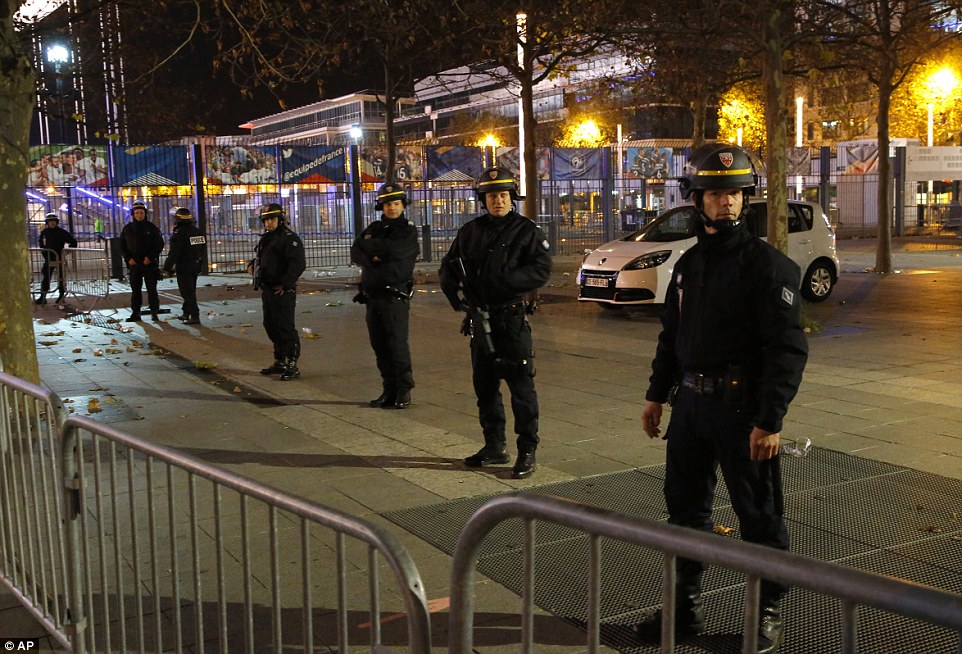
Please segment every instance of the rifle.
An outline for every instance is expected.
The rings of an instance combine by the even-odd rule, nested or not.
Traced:
[[[490,314],[480,301],[480,297],[470,283],[464,266],[463,259],[459,257],[455,259],[456,264],[454,269],[461,282],[465,300],[464,309],[467,315],[462,326],[462,333],[478,338],[486,355],[498,360],[491,333]]]

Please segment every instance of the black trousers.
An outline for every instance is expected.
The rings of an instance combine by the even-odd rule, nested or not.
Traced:
[[[506,417],[500,386],[503,379],[510,392],[517,446],[519,451],[533,451],[538,447],[539,409],[534,380],[535,372],[531,330],[522,312],[493,313],[491,319],[492,337],[495,347],[497,359],[486,353],[478,338],[471,338],[472,378],[479,411],[479,421],[483,431],[486,446],[502,448],[505,444]]]
[[[366,322],[371,346],[375,354],[377,366],[382,379],[383,390],[390,394],[413,388],[414,384],[409,343],[409,301],[395,296],[368,296],[366,300]]]
[[[300,338],[295,326],[296,293],[293,289],[286,291],[279,295],[274,293],[271,288],[262,289],[263,324],[268,337],[273,345],[273,353],[276,361],[283,361],[288,358],[295,361],[299,358],[300,348]]]
[[[200,269],[200,262],[191,262],[185,265],[177,265],[176,278],[179,292],[182,297],[182,314],[194,318],[199,318],[199,308],[197,302],[196,287]]]
[[[734,510],[738,518],[743,540],[783,550],[789,549],[789,537],[783,516],[783,500],[778,457],[762,462],[751,461],[750,454],[751,411],[737,410],[727,405],[722,396],[697,394],[690,389],[681,388],[673,405],[667,433],[667,457],[665,495],[670,523],[708,531],[712,530],[712,505],[717,482],[716,469],[720,466]],[[679,558],[677,565],[679,583],[684,583],[698,577],[704,569],[702,562]],[[778,599],[787,589],[784,585],[762,579],[761,590],[762,599]]]
[[[139,315],[143,304],[142,293],[142,287],[146,285],[148,304],[151,313],[155,313],[159,308],[159,299],[157,291],[157,285],[159,278],[159,268],[156,264],[147,266],[139,264],[129,268],[129,277],[131,289],[131,309],[133,314]]]
[[[58,279],[58,290],[62,296],[66,291],[66,283],[64,266],[55,259],[53,263],[45,255],[41,271],[42,276],[41,281],[41,294],[44,295],[48,292],[50,288],[51,274],[52,270],[56,270]]]

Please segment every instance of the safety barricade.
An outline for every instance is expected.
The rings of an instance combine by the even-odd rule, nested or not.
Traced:
[[[63,526],[64,515],[60,450],[60,428],[67,415],[62,402],[55,394],[16,377],[0,372],[0,581],[15,595],[34,618],[43,625],[62,646],[69,648],[70,627],[65,599],[68,591],[66,541]]]
[[[364,633],[372,651],[385,651],[387,645],[405,646],[412,654],[430,651],[430,624],[425,594],[417,568],[394,535],[361,519],[270,488],[173,449],[146,442],[89,419],[75,416],[65,420],[63,445],[70,568],[80,576],[72,582],[71,615],[76,627],[72,651],[189,651],[247,652],[316,651],[314,646],[344,652]],[[378,575],[382,561],[393,571],[397,591],[389,596],[381,590]],[[382,634],[381,600],[393,614]]]
[[[841,654],[855,654],[858,650],[858,606],[873,607],[957,631],[957,651],[962,654],[962,595],[906,581],[691,529],[617,513],[548,496],[509,494],[489,500],[469,518],[458,539],[452,564],[449,647],[451,654],[471,654],[473,645],[474,575],[484,537],[502,522],[516,517],[524,520],[521,614],[523,653],[533,652],[533,621],[535,571],[535,520],[541,520],[581,531],[589,535],[589,563],[585,581],[587,585],[587,652],[600,651],[601,563],[601,538],[609,538],[663,552],[661,652],[674,652],[675,560],[682,556],[743,573],[746,577],[742,653],[756,653],[761,577],[837,598],[841,601]]]
[[[67,285],[67,292],[75,301],[79,310],[85,313],[92,311],[98,303],[104,300],[109,296],[110,287],[109,264],[109,256],[106,246],[99,248],[65,248],[63,252],[63,264],[66,271]]]
[[[53,249],[34,247],[29,249],[31,281],[31,293],[40,296],[43,290],[44,265],[48,267],[48,291],[52,288],[56,291],[60,284],[66,284],[66,271],[63,258]]]

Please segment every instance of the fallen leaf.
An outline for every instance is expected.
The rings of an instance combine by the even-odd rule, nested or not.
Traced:
[[[98,357],[103,355],[103,351],[99,349],[95,349],[94,351],[93,349],[93,355]]]
[[[59,341],[40,341],[39,344],[45,346],[51,346],[55,345],[59,343]]]
[[[42,333],[41,336],[47,337],[51,337],[62,336],[66,333],[62,331],[58,331],[56,332],[50,332]]]
[[[98,413],[102,411],[100,401],[96,398],[91,398],[88,402],[87,406],[88,412],[93,413]]]
[[[124,351],[123,350],[116,348],[109,348],[104,351],[108,354],[116,354],[121,353]]]
[[[136,348],[131,347],[127,347],[126,350],[126,352],[130,353],[138,351],[136,349]]]
[[[207,370],[215,368],[219,365],[217,362],[207,361],[201,361],[197,360],[199,361],[194,361],[194,365],[196,369],[203,370]]]
[[[716,522],[713,527],[714,533],[725,536],[728,536],[734,533],[735,529],[721,524]]]
[[[235,386],[233,390],[233,392],[238,393],[242,392],[242,390],[239,386]]]
[[[320,337],[316,333],[312,333],[304,333],[302,338],[309,339],[316,339]]]
[[[71,351],[74,353],[80,353],[82,352],[82,348],[77,348]]]

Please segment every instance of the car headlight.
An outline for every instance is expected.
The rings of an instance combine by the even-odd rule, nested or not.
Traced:
[[[624,266],[622,270],[639,270],[656,267],[668,260],[672,253],[669,249],[646,254],[636,258]]]

